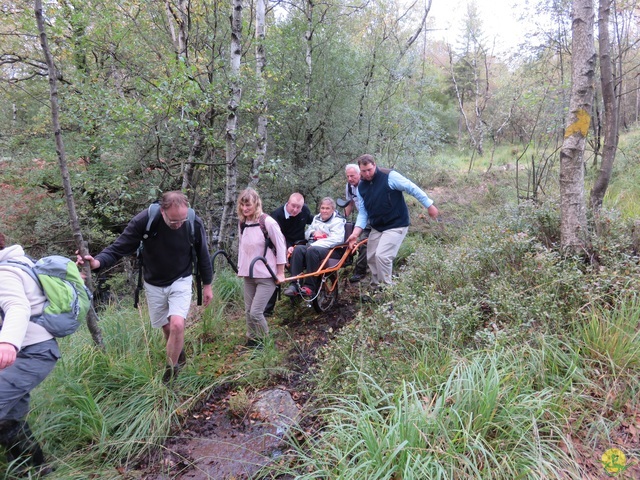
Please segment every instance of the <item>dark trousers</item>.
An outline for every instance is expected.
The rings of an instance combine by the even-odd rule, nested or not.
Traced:
[[[31,391],[42,382],[53,369],[61,355],[55,338],[46,341],[30,345],[23,348],[18,352],[16,360],[12,365],[0,371],[0,420],[21,420],[27,416],[29,409]]]
[[[292,276],[300,275],[306,268],[307,273],[312,273],[317,271],[320,265],[331,249],[330,248],[318,247],[311,245],[298,245],[294,250],[291,258],[290,269]],[[310,287],[314,292],[317,290],[319,277],[314,275],[313,277],[309,277],[304,280],[304,285]]]
[[[361,275],[366,275],[367,267],[367,245],[366,243],[358,248],[358,255],[356,263],[354,269],[354,273]],[[363,239],[368,238],[371,231],[370,226],[367,226],[362,232],[359,237],[357,241],[362,241]]]
[[[271,297],[267,303],[264,312],[265,315],[272,315],[274,311],[275,306],[277,302],[278,294],[280,289],[277,285],[276,289]]]

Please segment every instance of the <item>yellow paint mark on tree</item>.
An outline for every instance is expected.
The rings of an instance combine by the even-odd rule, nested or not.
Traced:
[[[568,126],[565,131],[564,138],[568,138],[575,133],[579,133],[582,137],[586,137],[588,130],[590,122],[590,116],[588,112],[581,108],[576,114],[577,118],[575,122]]]

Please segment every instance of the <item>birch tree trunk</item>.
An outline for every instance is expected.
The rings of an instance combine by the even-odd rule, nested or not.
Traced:
[[[306,52],[305,59],[307,67],[305,78],[305,155],[305,164],[311,164],[311,154],[313,147],[313,132],[311,126],[311,121],[310,116],[312,99],[311,99],[313,71],[313,37],[314,29],[313,22],[314,4],[313,0],[307,0],[305,3],[305,12],[307,23],[307,31],[305,32],[306,48]]]
[[[42,7],[42,0],[35,0],[35,15],[40,38],[40,42],[48,69],[48,76],[50,91],[51,114],[57,153],[64,191],[72,229],[77,249],[81,255],[89,254],[87,245],[83,238],[78,219],[69,173],[59,119],[58,95],[57,86],[58,73],[49,49],[45,28]],[[103,349],[104,347],[101,331],[97,323],[98,319],[92,305],[87,316],[87,325],[95,344]],[[85,268],[87,288],[93,293],[92,279],[89,264],[85,263]]]
[[[265,19],[266,15],[266,6],[267,0],[256,0],[256,28],[255,32],[256,40],[255,54],[256,56],[256,74],[257,92],[259,104],[259,112],[257,122],[256,154],[252,163],[250,186],[255,187],[259,180],[259,172],[260,166],[265,162],[267,147],[267,131],[268,121],[267,117],[268,105],[264,75],[263,73],[266,62],[266,54],[264,45],[266,33]]]
[[[219,240],[220,248],[228,247],[228,239],[230,235],[232,221],[234,217],[234,211],[236,196],[238,171],[237,166],[237,146],[236,141],[237,119],[237,110],[241,100],[242,93],[240,79],[242,19],[242,0],[233,0],[231,24],[230,79],[230,98],[228,104],[228,115],[226,129],[226,181],[224,207],[221,220]]]
[[[186,57],[187,53],[188,37],[190,22],[189,0],[178,0],[174,3],[167,0],[165,3],[170,31],[176,54],[179,57]]]
[[[189,34],[191,22],[190,11],[190,4],[189,0],[181,0],[171,1],[167,0],[165,3],[165,8],[167,16],[167,20],[176,56],[179,61],[183,61],[186,65],[190,64],[188,47],[189,41]],[[189,194],[194,185],[193,179],[195,170],[194,166],[202,152],[204,141],[204,134],[199,122],[193,122],[198,125],[191,132],[190,138],[192,142],[189,155],[182,165],[182,181],[181,188],[183,192]]]
[[[586,219],[584,172],[584,150],[590,122],[594,90],[593,82],[595,73],[596,55],[593,41],[594,14],[592,0],[573,0],[572,15],[572,80],[570,106],[567,124],[564,134],[564,139],[560,152],[561,238],[562,247],[575,252],[579,252],[589,248],[589,243]]]
[[[599,9],[599,18],[598,23],[601,85],[604,110],[604,140],[603,155],[599,173],[591,192],[590,201],[593,212],[597,214],[601,208],[604,196],[608,187],[617,150],[619,135],[619,112],[615,92],[614,82],[613,63],[611,57],[611,43],[609,33],[609,19],[612,0],[600,0]]]

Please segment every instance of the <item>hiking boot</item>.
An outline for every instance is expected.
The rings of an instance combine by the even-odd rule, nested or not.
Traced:
[[[352,283],[356,283],[361,281],[365,276],[365,274],[355,273],[349,278],[349,282]]]
[[[181,369],[181,366],[177,365],[173,365],[167,364],[162,378],[162,382],[166,385],[170,384],[174,381]]]
[[[181,369],[186,363],[186,354],[184,348],[183,348],[180,353],[178,359],[177,364]]]
[[[251,338],[246,340],[245,347],[248,349],[262,350],[264,347],[264,343],[259,340]]]
[[[43,476],[53,471],[45,462],[44,454],[39,444],[33,435],[27,422],[16,420],[5,420],[0,422],[0,445],[5,446],[7,462],[10,463],[18,462],[16,474],[26,475],[30,467],[34,468],[36,475]]]
[[[296,285],[292,284],[285,290],[283,294],[288,297],[294,297],[298,295],[298,289]]]
[[[364,294],[360,296],[360,301],[363,303],[371,303],[375,300],[371,296],[367,294]]]

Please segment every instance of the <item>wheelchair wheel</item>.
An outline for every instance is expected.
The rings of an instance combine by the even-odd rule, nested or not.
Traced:
[[[327,312],[335,303],[338,297],[338,276],[336,271],[332,273],[324,276],[324,280],[316,298],[313,301],[313,306],[317,313]]]

